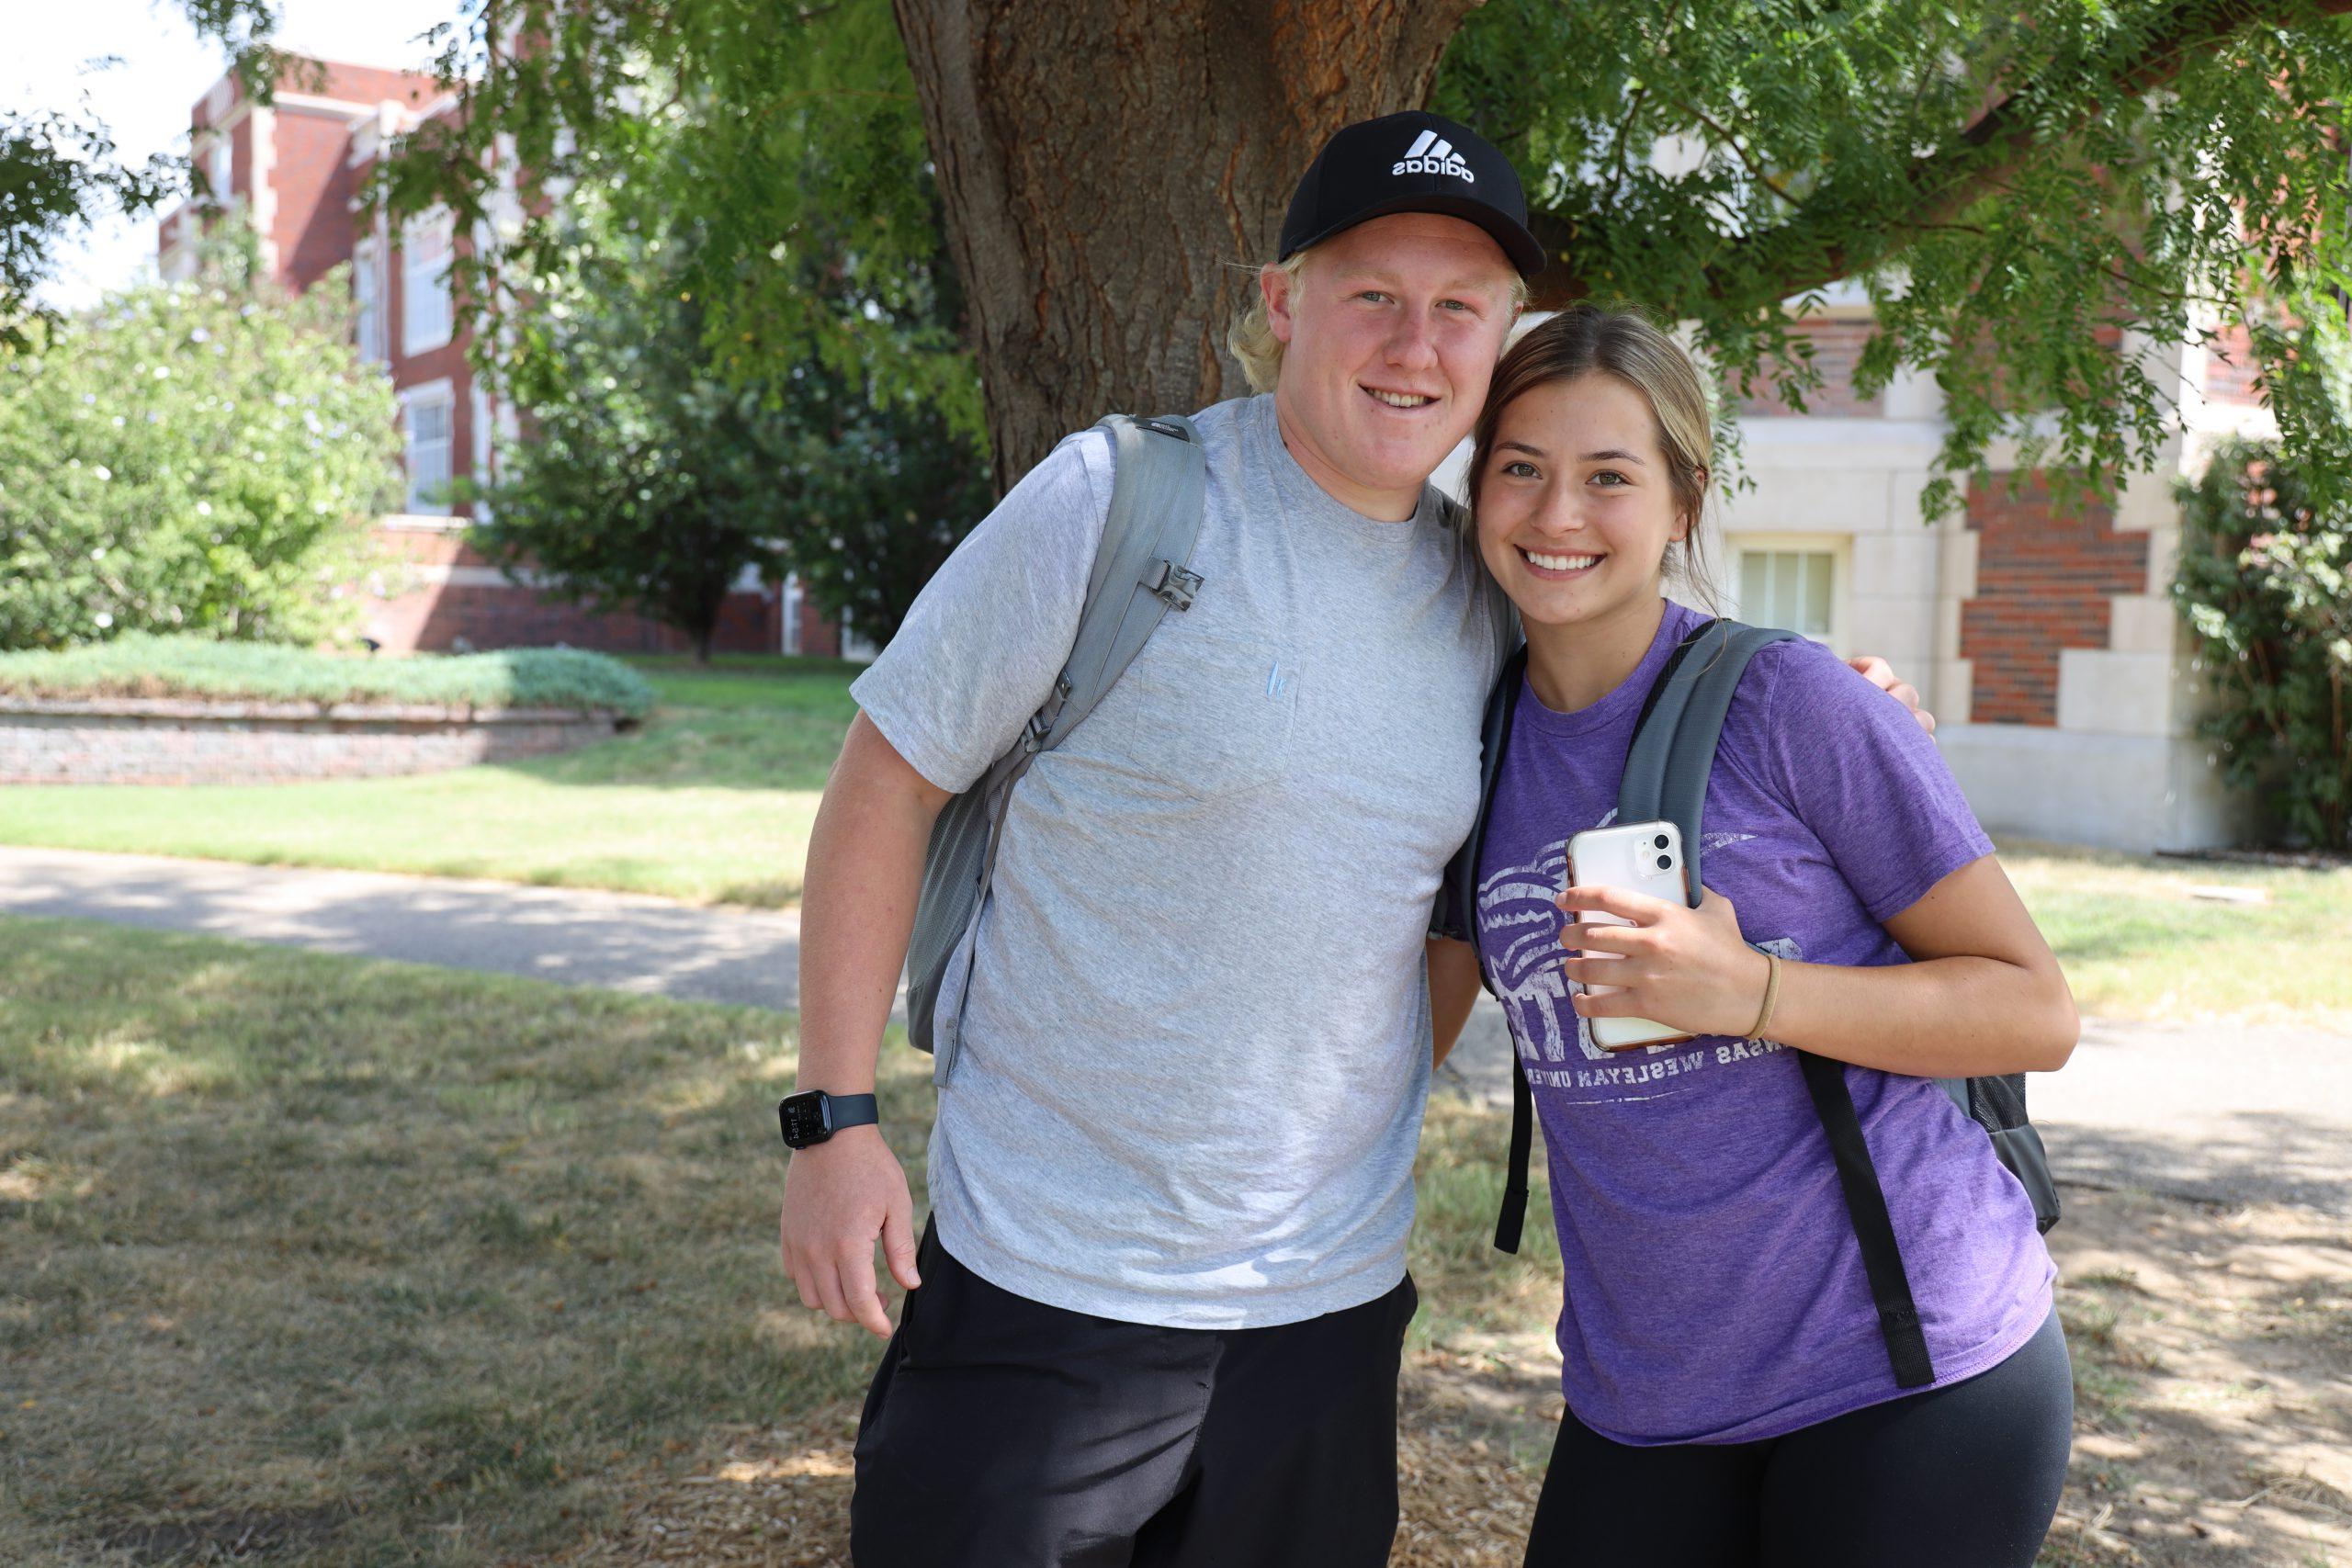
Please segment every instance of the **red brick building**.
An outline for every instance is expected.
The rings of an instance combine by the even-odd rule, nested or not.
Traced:
[[[358,199],[380,153],[390,141],[456,106],[430,75],[340,62],[290,62],[270,105],[259,104],[228,73],[194,104],[189,125],[199,193],[159,223],[159,264],[166,279],[189,276],[201,233],[223,213],[240,209],[253,220],[267,272],[289,288],[306,289],[347,265],[357,345],[364,358],[383,367],[399,402],[406,492],[400,511],[379,523],[388,570],[354,590],[367,595],[366,634],[395,651],[554,644],[626,651],[682,650],[689,645],[681,634],[631,615],[597,615],[562,595],[545,592],[527,570],[510,579],[466,542],[473,508],[450,493],[458,481],[493,477],[498,446],[515,435],[515,417],[478,386],[468,359],[472,332],[451,286],[450,261],[490,241],[488,232],[458,233],[447,214],[427,214],[395,228]],[[721,651],[842,652],[841,630],[806,608],[795,584],[764,582],[748,573],[728,598],[717,645]]]

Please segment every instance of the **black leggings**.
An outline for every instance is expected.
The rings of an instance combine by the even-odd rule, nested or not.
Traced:
[[[1780,1437],[1747,1443],[1635,1447],[1612,1443],[1566,1414],[1536,1511],[1525,1561],[1532,1568],[2030,1568],[2055,1511],[2068,1462],[2073,1410],[2072,1369],[2055,1312],[2031,1340],[1993,1369],[1960,1382],[1873,1405]]]

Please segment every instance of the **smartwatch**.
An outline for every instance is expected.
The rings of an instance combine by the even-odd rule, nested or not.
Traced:
[[[879,1122],[876,1097],[873,1094],[834,1096],[819,1089],[797,1091],[780,1100],[778,1109],[783,1142],[796,1151],[823,1143],[841,1130]]]

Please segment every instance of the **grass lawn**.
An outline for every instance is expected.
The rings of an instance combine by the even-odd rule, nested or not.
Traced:
[[[469,876],[651,893],[696,901],[784,907],[796,903],[819,794],[854,708],[846,691],[856,666],[827,660],[738,656],[701,671],[683,657],[632,660],[656,686],[662,705],[639,731],[556,758],[402,778],[254,787],[18,786],[0,791],[0,843]],[[2002,844],[2003,861],[2065,966],[2084,1012],[2130,1019],[2253,1014],[2352,1029],[2352,871],[2313,872],[2126,856],[2018,840]],[[2252,905],[2196,897],[2191,889],[2221,887],[2259,896]]]
[[[684,658],[631,660],[655,684],[662,705],[639,731],[560,756],[406,777],[257,786],[17,786],[0,791],[0,843],[466,876],[651,893],[688,899],[776,907],[796,903],[818,796],[854,709],[846,689],[856,667],[830,660],[725,659],[705,671]]]
[[[493,1563],[559,1551],[610,1523],[645,1477],[678,1471],[711,1431],[845,1409],[872,1369],[875,1343],[800,1308],[775,1257],[775,1213],[784,1165],[772,1104],[792,1079],[792,1021],[776,1015],[70,922],[0,919],[0,1562],[13,1565],[210,1560],[241,1538],[304,1562]],[[1557,1261],[1539,1198],[1523,1261],[1487,1248],[1499,1182],[1500,1126],[1488,1114],[1441,1104],[1424,1148],[1423,1221],[1413,1263],[1427,1299],[1414,1340],[1522,1327],[1549,1316]],[[926,1061],[895,1043],[884,1054],[890,1135],[919,1181],[929,1101]]]
[[[2352,869],[2316,871],[2143,857],[2021,841],[2001,844],[2001,860],[2059,957],[2084,1013],[2124,1018],[2175,1019],[2224,1015],[2300,1021],[2352,1032]],[[2198,896],[2217,888],[2260,898],[2251,904]]]

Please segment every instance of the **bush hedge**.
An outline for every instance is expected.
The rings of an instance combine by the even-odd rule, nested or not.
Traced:
[[[364,573],[371,518],[399,496],[397,409],[389,379],[351,346],[349,290],[334,279],[297,298],[254,276],[251,233],[227,231],[206,249],[198,279],[137,285],[75,316],[31,328],[24,352],[0,352],[0,649],[32,650],[101,642],[133,630],[309,646],[344,631],[357,601],[334,591]]]
[[[2191,626],[2201,673],[2215,699],[2199,723],[2199,733],[2216,744],[2227,781],[2260,804],[2269,834],[2287,842],[2335,851],[2352,850],[2352,509],[2316,497],[2308,472],[2291,463],[2276,442],[2233,441],[2220,445],[2199,480],[2180,486],[2184,533],[2172,596]]]
[[[569,649],[527,649],[464,655],[360,656],[270,645],[134,633],[109,642],[66,649],[0,653],[0,694],[62,698],[117,696],[189,697],[331,704],[347,702],[612,711],[634,719],[653,706],[654,691],[639,673],[610,656]]]

